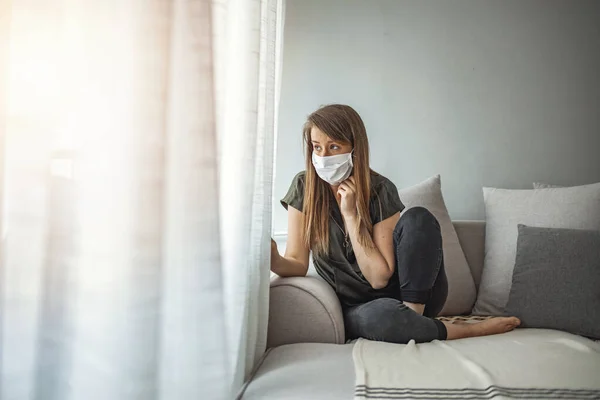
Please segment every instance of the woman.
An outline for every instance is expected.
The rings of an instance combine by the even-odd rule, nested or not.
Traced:
[[[287,194],[281,202],[288,211],[288,238],[285,256],[278,254],[276,243],[272,240],[272,255],[271,270],[281,276],[306,276],[311,250],[314,266],[321,277],[333,287],[341,301],[348,340],[361,337],[373,340],[400,343],[453,339],[502,333],[512,330],[521,323],[516,317],[496,318],[475,324],[451,324],[434,319],[441,310],[446,300],[448,287],[444,266],[440,227],[435,217],[423,207],[410,208],[400,218],[400,213],[404,208],[394,183],[370,169],[368,140],[363,122],[355,110],[345,105],[328,105],[317,110],[309,116],[303,131],[306,154],[306,169],[295,177]]]

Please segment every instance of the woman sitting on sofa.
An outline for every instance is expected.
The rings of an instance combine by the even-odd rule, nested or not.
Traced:
[[[361,338],[395,343],[423,342],[497,334],[512,330],[521,323],[516,317],[495,318],[475,324],[450,324],[434,319],[442,309],[447,298],[448,286],[444,266],[440,227],[435,217],[426,208],[416,207],[407,210],[400,218],[400,213],[404,208],[394,183],[370,169],[368,139],[363,121],[355,110],[345,105],[328,105],[317,110],[309,116],[303,131],[306,154],[306,170],[296,175],[287,194],[281,202],[288,211],[288,237],[285,256],[280,255],[273,240],[271,270],[281,276],[305,276],[308,269],[310,251],[312,251],[314,266],[321,277],[333,287],[342,305],[347,339]]]

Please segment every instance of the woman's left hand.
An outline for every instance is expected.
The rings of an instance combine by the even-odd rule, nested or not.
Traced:
[[[357,215],[356,190],[355,180],[353,175],[339,185],[337,192],[338,196],[341,198],[340,207],[341,212],[344,218],[352,218]]]

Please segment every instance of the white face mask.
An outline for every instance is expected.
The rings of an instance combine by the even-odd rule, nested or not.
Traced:
[[[338,185],[349,177],[353,168],[353,163],[352,152],[338,155],[323,157],[316,155],[313,151],[312,158],[312,162],[319,177],[331,185]]]

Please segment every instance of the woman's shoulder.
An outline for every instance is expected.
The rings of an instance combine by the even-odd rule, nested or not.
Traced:
[[[287,193],[281,201],[281,204],[287,209],[289,204],[296,209],[301,211],[303,209],[305,177],[305,171],[301,171],[295,175],[291,183]]]
[[[386,219],[403,210],[404,206],[399,197],[399,194],[397,188],[393,182],[387,178],[377,173],[372,173],[371,178],[371,187],[370,212],[373,225],[385,220]]]
[[[303,186],[306,178],[306,171],[304,170],[297,173],[292,180],[292,185],[294,185],[299,186],[297,185]]]
[[[371,191],[378,192],[385,189],[392,189],[397,190],[395,184],[391,180],[384,176],[374,171],[371,171]]]
[[[306,174],[306,172],[307,171],[303,170],[299,172],[294,176],[294,180],[299,179],[304,179]]]

